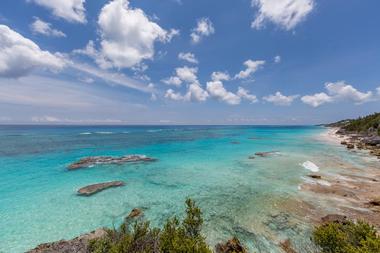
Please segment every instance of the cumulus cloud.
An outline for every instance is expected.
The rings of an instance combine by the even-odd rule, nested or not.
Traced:
[[[252,28],[259,29],[263,28],[266,22],[270,22],[275,24],[286,30],[291,30],[298,24],[304,20],[307,16],[313,9],[315,5],[313,0],[252,0],[252,6],[257,10],[256,19],[251,23]]]
[[[198,64],[198,61],[193,53],[187,52],[189,53],[185,53],[181,52],[180,54],[179,52],[178,58],[185,61],[190,62],[188,63]]]
[[[52,28],[52,25],[49,23],[42,20],[37,17],[35,17],[35,21],[30,25],[30,28],[34,34],[40,34],[51,37],[66,37],[66,34],[59,30]]]
[[[274,62],[276,63],[280,63],[281,61],[281,56],[278,55],[274,57]]]
[[[224,87],[222,82],[218,80],[214,81],[207,82],[207,90],[212,97],[216,98],[221,101],[228,103],[226,104],[235,105],[240,104],[241,100],[241,98],[237,95],[231,92],[227,91]]]
[[[166,92],[165,97],[166,98],[177,101],[206,101],[209,96],[208,92],[203,89],[200,85],[199,83],[191,83],[188,88],[188,90],[185,95],[182,95],[178,92],[174,92],[174,90],[170,89],[169,88]]]
[[[278,91],[273,95],[271,95],[263,97],[264,100],[273,104],[283,106],[287,106],[291,105],[294,100],[298,97],[298,95],[294,95],[288,96],[283,95],[282,93]]]
[[[171,77],[170,77],[166,79],[165,79],[161,81],[165,83],[165,84],[177,86],[177,87],[181,86],[182,82],[182,80],[177,76],[173,76]]]
[[[245,61],[244,64],[246,67],[246,69],[241,71],[236,75],[235,74],[235,78],[239,79],[243,79],[247,78],[252,74],[254,73],[261,67],[265,64],[265,61],[261,60],[254,61],[249,59],[250,60]]]
[[[143,60],[152,60],[155,53],[155,42],[167,43],[171,41],[173,37],[179,34],[179,31],[173,29],[169,31],[162,28],[156,23],[150,20],[143,10],[136,8],[130,8],[128,0],[113,0],[108,3],[102,8],[98,18],[98,22],[100,37],[100,50],[96,49],[93,41],[90,41],[84,49],[75,50],[76,53],[81,53],[92,57],[101,68],[134,68],[143,62]]]
[[[175,75],[163,80],[161,80],[165,83],[170,85],[181,86],[182,82],[193,83],[198,83],[197,74],[198,69],[194,67],[183,66],[185,67],[180,67],[175,69],[176,74]]]
[[[165,97],[166,98],[173,100],[178,101],[184,100],[184,96],[182,96],[178,91],[177,93],[173,90],[172,89],[168,89],[166,92]]]
[[[374,95],[372,91],[364,92],[359,91],[351,85],[348,84],[343,81],[334,82],[326,83],[325,87],[327,94],[323,92],[312,95],[307,95],[302,97],[301,99],[304,103],[309,105],[313,107],[317,107],[326,103],[341,101],[343,100],[348,101],[352,101],[357,104],[360,104],[371,101],[375,99]]]
[[[16,78],[27,75],[30,72],[35,69],[48,69],[54,71],[60,70],[65,66],[65,62],[59,54],[53,54],[47,51],[41,50],[37,44],[11,29],[7,26],[1,24],[0,26],[0,76],[7,77]]]
[[[252,94],[249,93],[249,91],[241,87],[238,87],[237,95],[240,97],[249,101],[252,103],[254,103],[258,102],[258,100],[256,96]]]
[[[218,72],[213,72],[211,76],[211,79],[214,81],[227,81],[231,79],[229,74],[226,72],[222,72],[216,71]]]
[[[69,22],[86,23],[85,11],[85,7],[84,6],[85,0],[28,0],[29,2],[33,2],[48,9],[52,11],[53,15],[57,17],[62,18]]]
[[[202,37],[206,37],[211,35],[215,33],[215,30],[213,25],[210,19],[208,18],[203,18],[199,20],[198,19],[197,25],[192,31],[192,32],[190,35],[193,43],[198,43],[201,41]]]
[[[333,101],[333,98],[325,93],[323,91],[322,93],[318,93],[313,95],[308,95],[301,97],[301,101],[304,103],[309,105],[313,107],[317,107],[323,104],[328,103]]]

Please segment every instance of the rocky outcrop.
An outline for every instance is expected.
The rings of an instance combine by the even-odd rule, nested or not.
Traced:
[[[78,169],[91,167],[95,165],[110,164],[122,164],[132,162],[152,162],[157,160],[157,159],[146,157],[148,156],[142,155],[127,155],[125,156],[118,157],[108,156],[103,156],[89,157],[83,158],[78,161],[75,162],[68,166],[69,171],[70,170],[74,170]]]
[[[307,176],[314,179],[319,179],[323,178],[319,175],[314,174],[311,174]]]
[[[336,214],[330,214],[321,218],[322,223],[337,223],[346,224],[348,221],[347,216]]]
[[[71,240],[61,240],[56,242],[48,243],[41,244],[34,249],[26,252],[29,253],[88,253],[89,251],[88,247],[91,240],[98,239],[106,236],[107,232],[105,229],[98,229],[87,234],[82,235]]]
[[[247,253],[247,251],[242,245],[239,240],[235,237],[232,238],[225,243],[220,243],[215,246],[215,252],[218,253]]]
[[[115,181],[111,182],[100,183],[89,185],[79,189],[78,191],[78,195],[83,196],[90,196],[94,194],[109,188],[114,187],[120,187],[125,185],[126,184],[122,181]]]

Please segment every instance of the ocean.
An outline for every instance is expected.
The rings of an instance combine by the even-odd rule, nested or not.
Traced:
[[[312,227],[307,216],[291,210],[296,209],[297,201],[305,198],[300,185],[306,180],[305,176],[318,170],[333,171],[340,160],[362,169],[370,161],[355,153],[349,153],[342,146],[317,138],[327,130],[323,127],[307,126],[0,126],[0,252],[13,253],[23,252],[45,242],[72,238],[100,227],[117,227],[134,207],[142,208],[153,226],[162,226],[166,219],[175,215],[182,217],[185,208],[184,202],[187,197],[193,198],[202,209],[204,217],[203,232],[211,246],[236,235],[248,248],[257,252],[280,252],[279,242],[289,238],[300,252],[311,252],[310,233]],[[159,160],[151,163],[134,163],[118,165],[101,165],[69,172],[67,166],[83,157],[108,155],[119,156],[139,153]],[[127,184],[123,187],[109,189],[88,197],[77,196],[76,191],[85,185],[122,179]],[[273,152],[267,157],[248,158],[258,152]]]

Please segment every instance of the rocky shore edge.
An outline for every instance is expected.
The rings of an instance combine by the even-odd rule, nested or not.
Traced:
[[[376,156],[379,160],[380,158],[380,136],[370,134],[351,132],[346,130],[342,128],[334,128],[332,129],[336,129],[335,134],[341,141],[340,144],[346,146],[348,150],[349,149],[367,150],[371,153],[369,154]]]

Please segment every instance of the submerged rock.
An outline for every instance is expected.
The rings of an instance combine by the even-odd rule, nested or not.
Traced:
[[[108,182],[95,184],[89,185],[79,189],[78,191],[78,195],[85,196],[90,196],[94,194],[109,188],[114,187],[120,187],[125,185],[126,184],[122,181],[115,181],[111,182]]]
[[[89,157],[83,158],[76,162],[75,162],[68,166],[68,170],[73,170],[90,167],[95,165],[104,164],[121,164],[131,162],[152,162],[157,160],[157,159],[146,157],[148,156],[142,155],[129,155],[125,156],[117,157],[107,156],[103,156]]]
[[[80,236],[75,238],[71,240],[61,240],[56,242],[40,244],[35,248],[25,253],[88,253],[89,251],[88,247],[91,240],[98,239],[106,236],[107,232],[105,229],[98,229],[91,232]]]
[[[242,245],[238,239],[239,238],[234,237],[233,238],[229,240],[225,243],[220,243],[215,246],[215,252],[218,253],[247,253],[247,251]]]
[[[323,178],[319,175],[314,174],[311,174],[307,176],[314,179],[319,179]]]
[[[138,217],[142,215],[143,214],[142,210],[138,208],[134,208],[127,217],[129,219],[137,218]]]
[[[347,146],[348,149],[354,149],[355,147],[355,145],[351,143],[348,143]]]
[[[290,253],[297,253],[293,248],[289,239],[286,240],[281,242],[280,243],[280,247],[285,251],[283,252]]]
[[[255,155],[258,156],[263,157],[267,157],[269,156],[277,153],[277,151],[270,151],[268,152],[256,152]]]

